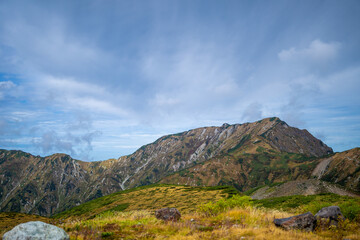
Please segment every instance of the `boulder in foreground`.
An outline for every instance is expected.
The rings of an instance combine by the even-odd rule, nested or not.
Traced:
[[[282,228],[286,230],[297,229],[309,231],[313,231],[316,225],[316,219],[314,215],[310,212],[308,212],[303,214],[294,216],[287,218],[278,219],[274,219],[274,224],[277,226]]]
[[[316,213],[315,217],[317,220],[317,224],[320,226],[325,227],[334,226],[338,226],[339,221],[344,221],[345,219],[338,206],[328,206],[330,207],[325,207],[320,210]]]
[[[50,240],[69,240],[69,236],[64,230],[53,225],[49,224],[39,221],[33,221],[21,224],[20,224],[15,227],[11,230],[7,232],[3,236],[3,240],[24,240],[22,239],[31,240],[47,239]]]
[[[156,210],[155,213],[156,218],[159,219],[166,221],[178,221],[180,219],[181,215],[179,211],[175,208],[161,208],[163,209]]]

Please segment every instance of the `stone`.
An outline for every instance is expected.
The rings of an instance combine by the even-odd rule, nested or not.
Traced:
[[[166,221],[174,221],[174,222],[178,221],[181,217],[181,215],[179,211],[175,208],[161,208],[163,209],[156,210],[155,213],[156,218],[159,219]]]
[[[274,219],[274,224],[277,226],[282,228],[286,230],[297,229],[309,231],[313,231],[316,225],[316,219],[314,215],[310,212],[308,212],[303,214],[294,216],[287,218],[278,219]]]
[[[345,218],[341,212],[340,208],[337,206],[328,206],[330,207],[325,207],[320,210],[315,214],[315,218],[317,219],[318,223],[319,226],[324,227],[334,226],[338,226],[339,221],[343,221],[346,219]]]
[[[45,239],[50,240],[68,240],[70,239],[68,235],[64,230],[53,225],[49,224],[39,221],[30,221],[32,222],[23,223],[16,226],[11,230],[7,232],[3,235],[3,240],[41,240]]]

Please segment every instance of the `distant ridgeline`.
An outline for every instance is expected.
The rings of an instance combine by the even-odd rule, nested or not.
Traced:
[[[69,156],[64,154],[56,154],[46,157],[40,157],[19,151],[0,150],[0,210],[37,214],[44,216],[49,216],[63,211],[93,199],[123,190],[154,183],[161,183],[200,186],[232,185],[240,191],[244,191],[260,186],[275,183],[316,178],[340,185],[356,192],[360,192],[360,172],[359,163],[360,149],[356,148],[345,152],[334,154],[331,148],[325,145],[321,140],[317,139],[306,130],[302,130],[289,126],[278,118],[273,117],[261,120],[257,122],[231,125],[225,124],[219,127],[209,127],[199,128],[176,134],[161,137],[153,143],[143,146],[131,155],[99,162],[85,162],[73,159]]]

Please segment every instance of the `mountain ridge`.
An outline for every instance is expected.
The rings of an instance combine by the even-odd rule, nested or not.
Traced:
[[[0,211],[14,211],[38,214],[48,216],[80,204],[86,201],[118,191],[139,186],[158,182],[191,167],[221,159],[230,158],[229,163],[242,167],[249,172],[256,170],[261,171],[271,167],[282,171],[284,165],[277,165],[276,161],[289,161],[284,158],[289,158],[290,167],[292,170],[281,175],[257,181],[249,179],[249,186],[287,179],[291,180],[306,176],[307,171],[301,169],[301,164],[310,163],[315,164],[315,158],[332,153],[332,149],[314,137],[306,130],[302,130],[289,126],[278,118],[274,117],[260,120],[252,123],[234,124],[224,124],[218,127],[203,127],[161,137],[152,143],[143,146],[132,154],[114,159],[92,162],[87,162],[76,160],[65,154],[55,154],[45,157],[36,156],[23,152],[0,150],[0,179],[2,183],[0,191]],[[229,184],[235,186],[239,189],[245,190],[246,180],[234,177],[231,181],[216,182],[216,184]],[[259,162],[264,166],[251,166],[247,164],[241,164],[239,160],[247,162],[262,160]],[[266,167],[267,162],[262,163],[266,156],[276,165]],[[204,185],[204,182],[197,184],[195,180],[194,185]],[[174,181],[169,183],[178,183]]]

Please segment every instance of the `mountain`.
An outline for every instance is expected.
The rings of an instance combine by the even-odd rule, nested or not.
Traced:
[[[319,163],[312,173],[312,176],[318,179],[330,182],[335,183],[353,191],[360,192],[360,148],[355,148],[343,152],[337,153],[331,156],[320,159]]]
[[[69,156],[64,154],[56,154],[46,157],[41,157],[18,151],[0,150],[0,205],[1,211],[14,211],[49,216],[95,198],[122,190],[158,182],[195,185],[221,185],[230,184],[243,191],[256,186],[275,182],[308,178],[318,163],[317,158],[332,154],[332,150],[321,141],[312,136],[307,130],[302,130],[289,126],[278,118],[274,117],[261,120],[257,122],[231,125],[225,124],[219,127],[209,127],[199,128],[176,134],[161,137],[153,143],[143,146],[131,155],[99,162],[85,162],[73,159]]]
[[[224,124],[220,127],[210,127],[200,128],[162,137],[153,143],[142,147],[131,155],[119,158],[119,161],[115,162],[114,166],[116,173],[120,173],[120,183],[123,189],[156,182],[168,175],[207,162],[208,160],[217,161],[227,156],[231,156],[237,160],[243,158],[243,154],[255,154],[262,149],[278,154],[287,153],[295,153],[300,159],[305,159],[322,156],[332,153],[332,149],[327,146],[321,141],[312,136],[307,130],[301,130],[289,126],[278,118],[268,118],[253,123],[237,124],[234,125]],[[109,172],[114,169],[108,169]]]
[[[59,210],[60,211],[81,203],[81,199],[89,199],[98,197],[96,194],[98,189],[93,185],[100,173],[95,170],[96,163],[92,164],[72,159],[70,156],[63,154],[55,154],[44,158],[36,156],[20,151],[12,151],[0,150],[0,207],[2,211],[12,211],[17,212],[32,213],[47,216]]]
[[[315,179],[306,179],[304,180],[300,180],[290,181],[283,183],[273,184],[273,186],[265,186],[256,188],[250,195],[254,199],[262,199],[278,197],[298,195],[305,195],[303,196],[311,195],[331,193],[344,196],[359,197],[359,195],[345,190],[337,185]]]

